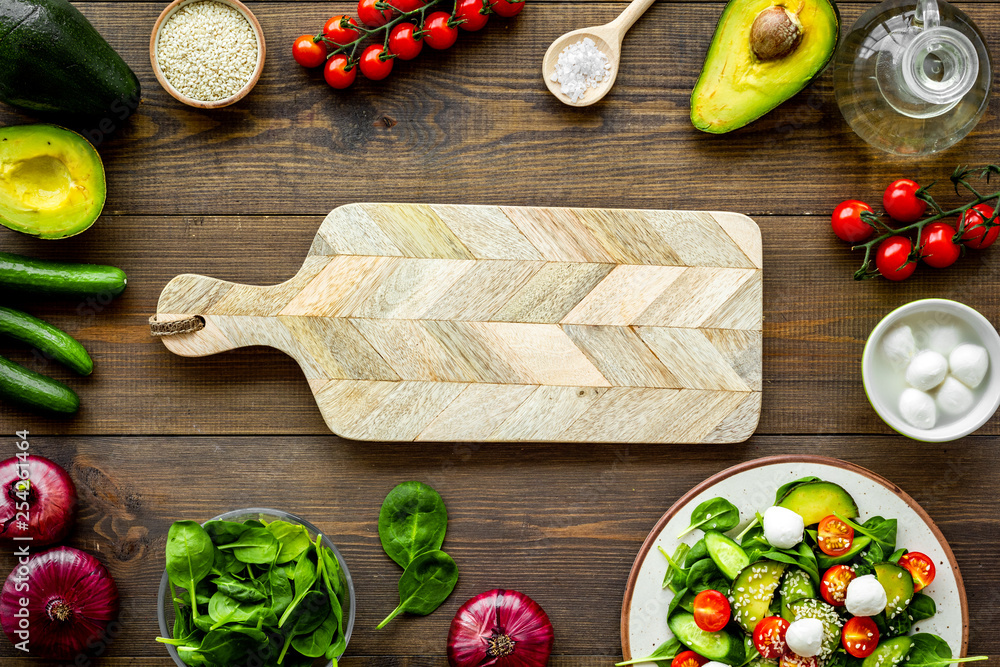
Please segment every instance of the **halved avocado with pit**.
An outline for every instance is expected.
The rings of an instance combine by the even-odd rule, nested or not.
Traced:
[[[711,133],[725,133],[742,127],[762,116],[796,94],[822,72],[832,57],[839,41],[840,17],[834,0],[730,0],[724,9],[708,51],[702,72],[691,95],[691,121],[697,129]]]
[[[56,239],[72,236],[88,229],[99,217],[106,199],[106,185],[103,164],[96,150],[86,139],[71,130],[49,124],[32,124],[0,128],[0,223],[12,229],[45,239]]]
[[[804,483],[793,487],[777,504],[781,507],[791,510],[802,516],[806,526],[814,525],[827,516],[837,514],[844,518],[854,519],[859,516],[857,504],[847,491],[835,483],[822,481]]]

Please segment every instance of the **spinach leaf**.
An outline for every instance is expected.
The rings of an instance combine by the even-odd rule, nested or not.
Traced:
[[[196,591],[196,601],[200,606],[208,603],[212,595],[215,591],[211,584],[208,580],[202,580],[197,584]],[[189,591],[185,589],[181,589],[176,596],[179,603],[190,608],[192,605]]]
[[[217,520],[213,520],[205,523],[203,527],[208,534],[215,545],[218,546],[234,542],[247,530],[247,526],[243,524],[229,521]]]
[[[686,599],[693,600],[694,592],[686,588],[684,588],[677,592],[673,598],[672,598],[668,607],[666,618],[669,619],[678,608],[687,609],[685,603]]]
[[[813,482],[822,481],[819,477],[812,476],[808,476],[787,483],[779,487],[776,492],[774,505],[776,505],[794,488],[802,484]]]
[[[332,609],[320,626],[314,631],[309,634],[302,634],[292,639],[292,647],[302,655],[313,658],[323,657],[333,641],[338,631],[338,620]]]
[[[264,527],[250,527],[234,542],[219,546],[220,551],[232,549],[233,555],[241,562],[249,564],[272,564],[279,553],[279,545],[277,539]]]
[[[676,655],[684,649],[681,643],[675,638],[671,638],[659,646],[653,653],[646,657],[632,660],[615,663],[615,667],[619,667],[647,662],[654,662],[659,667],[667,667]]]
[[[887,560],[887,562],[898,564],[900,559],[906,554],[908,550],[904,548],[900,548],[895,551],[891,554]]]
[[[885,638],[897,637],[909,633],[912,625],[912,621],[909,614],[905,613],[898,613],[889,619],[884,611],[880,616],[884,617],[884,621],[885,629],[882,633]]]
[[[341,572],[338,562],[332,551],[321,545],[320,536],[317,536],[316,546],[318,558],[318,566],[319,574],[317,578],[322,580],[326,590],[332,610],[337,622],[336,626],[339,633],[343,635],[343,611],[342,606],[337,588],[342,585],[340,580]]]
[[[172,524],[168,532],[166,547],[166,570],[171,583],[191,591],[197,591],[197,584],[210,574],[215,560],[215,548],[208,534],[198,523],[191,521],[179,521]],[[197,601],[194,599],[191,606],[193,619],[198,619]]]
[[[784,563],[797,566],[806,572],[818,587],[820,580],[819,569],[814,552],[805,543],[801,543],[793,550],[787,550],[771,549],[762,553],[761,558],[773,560]]]
[[[986,660],[988,656],[978,656],[962,658],[953,657],[950,647],[941,637],[928,633],[919,633],[909,636],[913,643],[906,659],[906,667],[945,667],[949,664]]]
[[[863,661],[862,659],[851,656],[841,646],[829,657],[825,667],[860,667]]]
[[[346,585],[343,579],[342,572],[339,562],[333,552],[327,548],[323,547],[318,549],[318,553],[323,561],[324,567],[323,571],[324,577],[328,578],[328,584],[338,598],[344,598],[346,595]]]
[[[285,656],[294,638],[299,635],[305,635],[315,632],[330,614],[330,605],[326,595],[317,591],[309,591],[302,599],[300,603],[292,607],[292,612],[288,617],[288,628],[284,645],[278,659],[278,665],[282,664]]]
[[[345,653],[347,644],[345,636],[341,633],[338,639],[332,643],[325,653],[324,657],[335,662],[333,667],[337,667],[337,660]]]
[[[884,561],[884,552],[881,545],[877,542],[872,542],[868,549],[861,556],[862,560],[871,566]]]
[[[684,568],[689,568],[697,561],[709,557],[705,540],[703,537],[691,547],[683,563]]]
[[[267,597],[263,590],[263,587],[255,581],[244,582],[237,579],[230,575],[224,575],[213,579],[212,581],[217,587],[218,591],[240,602],[250,602],[252,603],[264,601]]]
[[[930,618],[936,614],[936,602],[929,596],[922,593],[916,593],[913,597],[910,604],[907,608],[907,613],[914,622]]]
[[[716,530],[720,532],[726,532],[739,525],[739,510],[729,501],[721,497],[717,497],[703,502],[696,507],[692,513],[690,526],[680,533],[679,538],[698,528],[705,530]]]
[[[676,550],[673,558],[670,557],[666,550],[659,546],[658,549],[667,561],[668,565],[662,584],[662,588],[669,588],[675,592],[679,589],[683,587],[683,582],[686,582],[687,573],[679,563],[683,563],[687,553],[689,552],[690,548],[687,544],[681,543]]]
[[[270,607],[274,614],[281,616],[292,601],[294,597],[290,580],[286,578],[282,572],[276,569],[272,569],[268,575],[269,594],[270,598]]]
[[[237,574],[242,571],[244,567],[244,563],[240,562],[231,552],[221,550],[217,548],[215,551],[215,557],[212,569],[212,572],[217,575]]]
[[[308,532],[304,526],[278,520],[265,525],[268,531],[273,535],[280,545],[280,549],[275,563],[281,564],[296,560],[299,556],[311,546],[311,542]]]
[[[880,516],[873,516],[862,524],[857,523],[838,514],[834,514],[837,518],[851,526],[855,531],[870,538],[873,543],[878,543],[884,547],[890,552],[895,551],[895,546],[897,534],[897,519],[885,519]]]
[[[398,484],[385,498],[379,513],[378,530],[381,543],[386,555],[405,569],[419,554],[440,549],[444,541],[448,519],[445,505],[440,495],[428,485],[415,481]]]
[[[317,573],[316,565],[311,561],[311,549],[302,554],[296,563],[293,580],[295,595],[292,601],[281,616],[278,626],[283,628],[289,617],[294,613],[296,608],[302,601],[308,592],[312,589],[313,585],[316,581]]]
[[[212,597],[208,606],[209,615],[213,622],[210,632],[228,623],[241,623],[256,622],[264,608],[263,604],[241,602],[230,597],[219,590]]]
[[[685,583],[686,588],[690,589],[697,593],[707,589],[716,588],[720,585],[723,576],[714,562],[710,559],[702,559],[694,564],[687,572],[687,577]],[[728,585],[724,585],[723,589],[728,591]]]
[[[378,625],[376,629],[381,629],[399,614],[405,612],[420,615],[430,614],[442,604],[452,592],[458,580],[458,569],[453,559],[443,551],[437,550],[425,552],[417,556],[407,567],[398,583],[400,603],[392,613]]]
[[[254,650],[255,642],[253,638],[240,632],[231,632],[227,629],[212,631],[206,634],[198,648],[192,649],[185,647],[178,647],[178,653],[188,665],[231,665],[246,664]],[[188,662],[188,657],[194,658],[195,662]],[[197,654],[197,658],[189,654]]]

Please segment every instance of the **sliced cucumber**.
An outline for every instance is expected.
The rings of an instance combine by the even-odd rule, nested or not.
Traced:
[[[0,292],[27,292],[71,296],[105,296],[109,299],[122,293],[126,287],[127,279],[125,273],[118,268],[101,265],[53,262],[7,253],[0,253]]]
[[[913,642],[909,636],[901,636],[881,641],[874,652],[863,660],[862,667],[894,667],[903,662],[910,650]]]
[[[734,580],[730,589],[730,597],[733,602],[733,617],[748,634],[752,633],[757,623],[766,616],[782,576],[788,566],[784,563],[768,560],[763,560],[752,564],[743,569]]]
[[[789,608],[793,616],[793,621],[808,618],[818,619],[823,623],[824,633],[821,652],[818,657],[824,659],[830,656],[840,644],[843,621],[834,607],[819,599],[801,599],[790,604]]]
[[[733,540],[716,531],[707,531],[704,538],[707,551],[709,556],[715,563],[718,568],[729,580],[733,580],[741,571],[749,565],[749,558],[745,551]]]
[[[0,307],[0,335],[4,335],[32,346],[50,358],[57,360],[81,375],[89,375],[93,369],[93,361],[83,346],[63,331],[45,322],[26,313],[5,307]]]
[[[668,619],[668,625],[670,630],[679,641],[692,650],[708,659],[731,665],[741,665],[745,659],[744,640],[725,631],[707,632],[698,627],[692,614],[686,613],[676,613]]]
[[[72,414],[79,409],[79,399],[73,390],[62,383],[21,366],[0,356],[0,397],[25,406],[52,412]]]
[[[779,594],[781,598],[781,616],[790,622],[795,620],[789,605],[799,600],[817,597],[818,591],[807,573],[799,568],[792,568],[785,574],[780,587]]]

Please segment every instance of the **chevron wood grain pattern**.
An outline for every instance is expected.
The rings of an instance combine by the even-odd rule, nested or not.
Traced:
[[[234,284],[188,273],[171,281],[161,295],[157,316],[161,321],[200,314],[206,322],[203,331],[163,339],[168,348],[182,356],[202,356],[241,347],[267,345],[287,353],[299,362],[329,427],[341,436],[364,440],[636,442],[736,442],[750,437],[760,416],[762,315],[760,231],[749,217],[726,213],[402,204],[354,204],[335,209],[322,224],[300,271],[286,282],[271,287]]]

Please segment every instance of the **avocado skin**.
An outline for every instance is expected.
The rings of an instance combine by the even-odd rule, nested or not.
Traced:
[[[137,107],[141,96],[140,84],[135,74],[81,13],[66,0],[1,0],[0,5],[0,100],[20,109],[53,118],[70,119],[83,122],[105,118],[123,120]]]

